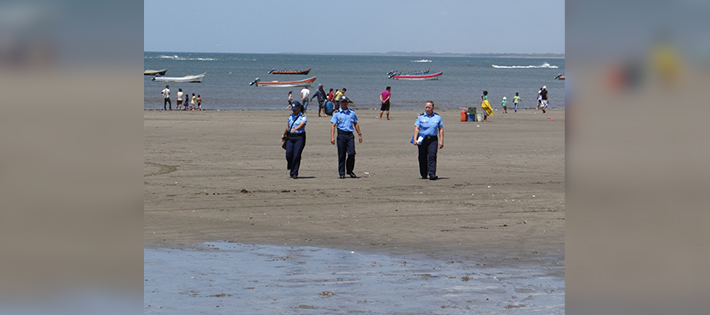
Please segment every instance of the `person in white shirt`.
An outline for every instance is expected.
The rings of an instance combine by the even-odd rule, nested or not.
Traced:
[[[310,92],[308,88],[306,87],[304,87],[301,91],[300,93],[301,97],[301,104],[303,105],[303,109],[304,113],[307,109],[307,105],[308,106]]]
[[[172,110],[172,107],[170,97],[170,92],[169,85],[166,85],[166,88],[161,91],[161,93],[164,98],[164,110],[166,110],[168,109],[167,105],[169,105],[170,110]]]

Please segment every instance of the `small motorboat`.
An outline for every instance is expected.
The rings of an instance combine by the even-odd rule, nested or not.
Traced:
[[[154,75],[158,74],[162,76],[163,75],[169,70],[167,69],[164,69],[160,70],[146,70],[144,71],[144,75]]]
[[[316,77],[312,77],[307,79],[295,81],[285,81],[281,82],[279,81],[263,82],[258,78],[251,82],[249,86],[256,85],[257,87],[261,86],[268,87],[291,87],[310,86],[316,79]]]
[[[195,75],[189,75],[181,77],[171,77],[157,76],[157,75],[151,80],[158,82],[167,82],[190,83],[201,83],[202,80],[206,74],[206,72],[201,74]]]
[[[390,78],[392,79],[401,80],[438,80],[439,76],[440,76],[444,73],[443,72],[440,72],[432,74],[412,75],[394,75]]]
[[[310,72],[311,68],[304,70],[277,70],[273,69],[268,72],[270,74],[285,74],[302,75],[306,75]]]

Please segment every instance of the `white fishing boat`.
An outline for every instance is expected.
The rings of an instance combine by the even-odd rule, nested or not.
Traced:
[[[195,75],[189,75],[181,77],[173,77],[157,76],[151,79],[154,81],[159,82],[167,82],[190,83],[201,83],[201,82],[204,77],[206,73],[206,72],[201,74]]]

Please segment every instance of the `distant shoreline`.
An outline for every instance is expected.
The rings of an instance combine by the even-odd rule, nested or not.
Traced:
[[[286,55],[312,55],[335,56],[395,56],[404,57],[408,56],[415,57],[478,57],[501,58],[540,58],[565,59],[565,54],[535,54],[513,53],[494,53],[482,54],[474,53],[470,54],[456,53],[444,53],[422,52],[398,52],[376,53],[302,53],[290,52],[268,53],[261,53],[219,52],[196,52],[156,51],[144,51],[144,53],[169,53],[220,54],[247,54]]]

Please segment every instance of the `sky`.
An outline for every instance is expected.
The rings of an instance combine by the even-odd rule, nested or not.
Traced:
[[[264,53],[361,53],[418,52],[471,54],[488,53],[550,53],[561,54],[565,52],[565,0],[559,0],[356,0],[267,0],[251,1],[217,0],[144,0],[144,51],[187,52]]]

